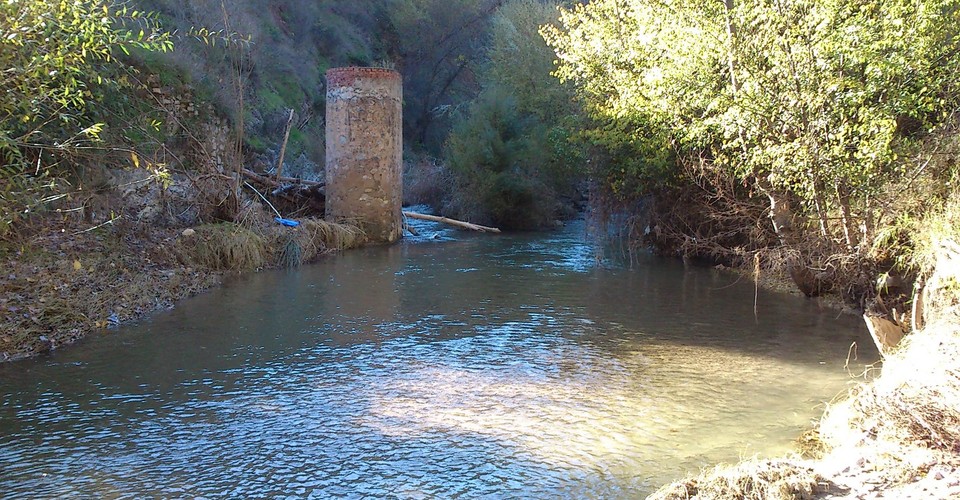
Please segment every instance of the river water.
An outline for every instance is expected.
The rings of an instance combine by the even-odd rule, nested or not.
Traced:
[[[860,322],[801,298],[759,291],[733,274],[643,255],[630,264],[598,255],[578,222],[557,233],[494,236],[451,232],[419,223],[423,237],[390,247],[356,250],[297,270],[271,272],[245,277],[138,324],[124,326],[43,359],[0,365],[0,492],[7,498],[65,497],[231,497],[269,496],[369,498],[637,498],[672,480],[714,463],[789,452],[793,441],[852,380],[844,365],[852,342],[859,344],[859,359],[848,368],[854,372],[877,357]]]

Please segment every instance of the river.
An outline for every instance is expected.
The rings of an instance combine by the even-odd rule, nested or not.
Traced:
[[[746,457],[782,455],[834,397],[852,383],[851,373],[878,357],[858,319],[820,308],[815,301],[760,290],[732,273],[642,254],[629,264],[615,255],[600,256],[578,221],[561,231],[543,234],[491,235],[459,233],[418,222],[422,236],[391,247],[356,250],[295,270],[248,275],[136,324],[122,326],[44,358],[0,365],[0,490],[5,498],[67,497],[223,497],[282,496],[329,498],[636,498],[699,468]],[[859,359],[844,367],[853,342],[859,345]]]

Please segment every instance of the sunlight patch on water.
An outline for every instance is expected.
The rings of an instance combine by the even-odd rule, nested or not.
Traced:
[[[622,353],[615,358],[601,359],[601,353],[561,344],[545,357],[541,350],[537,366],[521,362],[495,370],[468,369],[449,364],[419,364],[388,380],[366,380],[362,395],[370,409],[355,422],[391,438],[414,439],[433,434],[455,434],[493,439],[520,459],[532,460],[554,469],[587,470],[599,476],[614,474],[622,480],[646,480],[664,473],[657,460],[679,461],[685,467],[699,467],[729,455],[730,449],[739,449],[743,455],[789,449],[791,438],[808,425],[813,411],[801,415],[769,403],[763,394],[780,390],[816,394],[817,378],[809,376],[802,367],[794,368],[758,356],[716,348],[645,345],[643,349]],[[777,424],[764,429],[743,429],[736,417],[737,413],[754,414],[758,412],[780,413]],[[676,379],[699,371],[716,375],[699,382],[677,387]],[[683,436],[691,433],[698,435],[696,441]],[[784,380],[771,384],[771,377]]]

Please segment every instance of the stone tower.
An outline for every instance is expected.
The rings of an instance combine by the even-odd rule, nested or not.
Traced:
[[[329,220],[359,223],[372,243],[393,243],[402,237],[402,125],[401,121],[402,83],[400,74],[396,71],[379,68],[346,67],[327,70],[326,117],[326,215]]]

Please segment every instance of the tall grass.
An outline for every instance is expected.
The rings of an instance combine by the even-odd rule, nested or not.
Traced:
[[[252,230],[234,224],[221,223],[201,225],[195,228],[195,234],[178,239],[176,250],[179,258],[184,264],[213,270],[228,271],[247,271],[262,268],[267,261],[268,247],[264,238]]]
[[[280,228],[272,240],[271,248],[278,249],[277,266],[288,268],[296,267],[309,262],[328,251],[339,251],[359,246],[364,240],[364,234],[358,227],[344,224],[331,223],[320,219],[302,219],[300,226],[293,228]]]
[[[328,251],[338,251],[358,247],[365,241],[365,234],[356,226],[332,223],[319,219],[303,219],[297,228],[274,226],[256,226],[252,228],[226,223],[201,225],[194,229],[196,234],[179,238],[176,251],[183,264],[221,271],[251,271],[274,265],[281,267],[296,267],[308,262]]]

